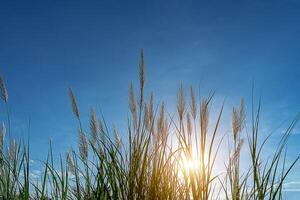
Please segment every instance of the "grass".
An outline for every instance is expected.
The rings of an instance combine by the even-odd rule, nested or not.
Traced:
[[[166,111],[164,103],[155,104],[153,93],[147,101],[144,94],[145,80],[145,71],[144,54],[142,50],[139,72],[138,96],[131,82],[128,99],[130,114],[128,121],[128,139],[123,142],[117,130],[108,128],[103,117],[99,118],[93,108],[90,113],[90,130],[84,130],[76,97],[70,87],[69,92],[72,110],[78,123],[78,149],[71,149],[65,156],[61,156],[58,163],[54,161],[52,143],[49,144],[49,152],[43,166],[43,173],[37,182],[30,177],[30,164],[29,145],[23,142],[18,142],[11,138],[10,117],[8,102],[8,93],[3,78],[0,78],[1,97],[7,109],[7,124],[3,124],[0,133],[0,199],[76,199],[80,200],[93,199],[191,199],[207,200],[214,199],[252,200],[283,199],[283,185],[286,178],[299,159],[297,156],[291,164],[286,165],[286,148],[288,139],[299,118],[299,114],[294,120],[283,135],[273,155],[269,155],[270,159],[265,162],[262,157],[263,151],[269,138],[261,138],[259,131],[260,102],[257,109],[252,105],[251,133],[246,133],[244,129],[246,122],[245,106],[242,99],[239,107],[232,110],[232,134],[223,136],[219,129],[223,114],[223,106],[219,109],[216,121],[211,122],[210,112],[212,105],[213,95],[198,101],[194,90],[190,87],[190,95],[187,99],[182,84],[177,92],[177,114],[171,115]],[[224,168],[224,173],[216,173],[215,167],[220,155],[220,149],[224,141],[224,137],[231,139],[228,158]],[[248,153],[251,159],[247,170],[241,170],[240,163],[242,152]],[[10,138],[5,139],[7,125]]]

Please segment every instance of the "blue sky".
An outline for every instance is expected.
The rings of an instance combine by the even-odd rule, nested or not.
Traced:
[[[262,129],[267,132],[276,128],[285,121],[280,128],[286,127],[300,109],[300,65],[300,0],[261,1],[253,0],[229,1],[176,1],[115,1],[1,1],[0,12],[0,69],[8,85],[10,106],[15,137],[27,137],[27,127],[29,118],[31,122],[30,134],[33,159],[42,159],[46,157],[48,140],[52,137],[56,153],[60,153],[76,144],[77,125],[71,111],[67,94],[67,87],[72,86],[77,96],[81,112],[86,121],[91,106],[101,109],[107,121],[120,127],[125,126],[127,114],[127,94],[130,81],[136,79],[140,47],[145,49],[147,72],[147,88],[154,91],[159,100],[165,100],[169,105],[175,104],[176,90],[181,80],[186,86],[193,85],[200,88],[203,95],[215,89],[217,101],[225,98],[229,109],[238,103],[241,96],[245,97],[246,103],[250,104],[251,88],[254,80],[256,97],[262,96],[263,111]],[[290,158],[299,155],[300,127],[297,125],[290,143]],[[290,179],[298,184],[300,190],[300,165]],[[4,107],[1,106],[0,118],[4,120]]]

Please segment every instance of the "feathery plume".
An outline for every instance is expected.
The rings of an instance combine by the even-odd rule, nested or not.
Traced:
[[[178,91],[177,96],[177,109],[180,121],[181,119],[182,121],[184,112],[185,107],[185,103],[184,94],[183,84],[181,82],[181,84]]]
[[[149,118],[150,128],[152,128],[154,121],[154,96],[152,92],[150,96],[149,108],[148,110],[149,114]]]
[[[68,170],[74,175],[75,175],[75,166],[74,161],[72,157],[72,153],[70,152],[68,152],[66,156]]]
[[[83,133],[80,129],[79,132],[79,150],[80,156],[82,160],[87,161],[88,155],[88,144],[87,139],[85,133]]]
[[[164,103],[163,101],[160,107],[160,111],[159,116],[157,120],[157,135],[158,139],[163,139],[164,137],[165,132],[166,128],[165,119],[165,108]]]
[[[97,141],[97,137],[100,130],[100,127],[99,122],[97,118],[96,113],[94,109],[91,109],[90,118],[90,126],[92,141],[93,145],[96,145]]]
[[[191,110],[191,114],[194,120],[196,119],[197,108],[196,103],[195,93],[194,92],[193,87],[190,87],[191,100],[191,104],[190,106]]]
[[[101,119],[99,119],[98,122],[99,128],[100,140],[100,142],[101,140],[100,145],[102,145],[106,143],[106,135],[105,128]]]
[[[10,145],[8,147],[8,155],[9,159],[12,163],[16,163],[15,162],[17,158],[17,144],[15,140],[14,139],[10,141]]]
[[[132,81],[130,85],[129,96],[129,106],[133,119],[135,124],[137,124],[137,111],[135,98],[134,91],[133,83]]]
[[[208,107],[209,103],[208,100],[204,99],[205,100],[202,100],[200,108],[200,121],[201,129],[201,133],[207,133],[208,122],[209,116],[209,112]]]
[[[236,149],[234,151],[231,160],[232,158],[232,161],[236,162],[234,163],[238,162],[238,158],[239,160],[241,150],[244,143],[244,139],[241,139],[238,143]]]
[[[192,126],[191,122],[190,115],[191,114],[187,113],[187,129],[189,136],[190,137],[192,133]]]
[[[71,103],[72,108],[74,115],[78,118],[76,119],[80,119],[80,115],[79,110],[77,104],[76,98],[71,88],[69,88],[69,95]]]
[[[141,58],[139,66],[139,74],[140,90],[140,106],[142,106],[144,98],[144,93],[145,77],[145,70],[144,55],[144,51],[145,50],[141,49]]]
[[[232,127],[234,140],[235,142],[239,135],[239,134],[242,130],[244,127],[245,118],[244,103],[243,99],[241,99],[240,103],[240,107],[238,109],[234,108],[233,107],[232,122]]]
[[[114,143],[118,150],[119,149],[120,149],[122,142],[121,138],[118,133],[117,129],[115,127],[113,128],[114,138]]]
[[[149,114],[148,108],[146,102],[144,105],[144,125],[146,130],[150,130]]]
[[[3,150],[4,140],[6,132],[6,129],[4,123],[2,123],[2,127],[0,133],[0,162],[2,160]]]
[[[8,102],[8,94],[7,89],[3,78],[0,74],[0,84],[1,96],[2,100],[6,103]]]

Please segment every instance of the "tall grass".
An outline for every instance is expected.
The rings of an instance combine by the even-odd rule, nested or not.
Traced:
[[[85,130],[83,124],[79,107],[73,90],[69,87],[69,95],[74,116],[78,123],[78,149],[70,149],[65,155],[58,158],[53,157],[52,142],[49,143],[49,152],[43,165],[43,172],[37,182],[31,178],[29,145],[12,139],[5,139],[7,124],[11,132],[8,104],[8,94],[3,78],[0,78],[1,97],[6,107],[7,121],[0,130],[0,199],[7,199],[118,199],[147,199],[151,200],[162,199],[197,199],[201,200],[220,199],[247,200],[282,199],[284,182],[287,176],[298,161],[298,156],[290,165],[286,164],[286,148],[288,139],[299,118],[299,114],[295,119],[282,137],[270,160],[263,161],[262,155],[269,138],[261,138],[259,131],[260,102],[257,111],[252,105],[251,133],[247,133],[243,130],[246,123],[246,110],[242,99],[239,108],[233,108],[232,115],[232,134],[226,135],[219,130],[223,115],[224,105],[220,107],[216,118],[213,122],[211,116],[213,94],[198,101],[197,95],[191,86],[188,99],[181,83],[177,95],[177,113],[173,115],[166,111],[165,102],[155,103],[153,93],[148,96],[145,92],[145,68],[144,53],[142,49],[139,67],[139,82],[137,91],[132,82],[130,85],[128,103],[130,114],[128,118],[128,130],[122,130],[121,136],[116,128],[109,128],[102,116],[99,118],[95,110],[91,108],[89,125],[91,129]],[[232,144],[228,147],[230,152],[222,174],[216,164],[224,155],[220,153],[220,147],[224,148],[224,137],[230,138]],[[245,152],[250,154],[249,166],[246,171],[240,167],[240,161]],[[126,131],[128,138],[122,137]]]

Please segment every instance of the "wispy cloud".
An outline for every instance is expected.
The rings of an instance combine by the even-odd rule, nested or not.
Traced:
[[[39,170],[32,170],[32,172],[30,174],[30,178],[33,179],[38,179],[41,175],[42,172]]]
[[[300,192],[300,181],[289,181],[291,182],[286,182],[284,185],[283,190],[286,191]]]

